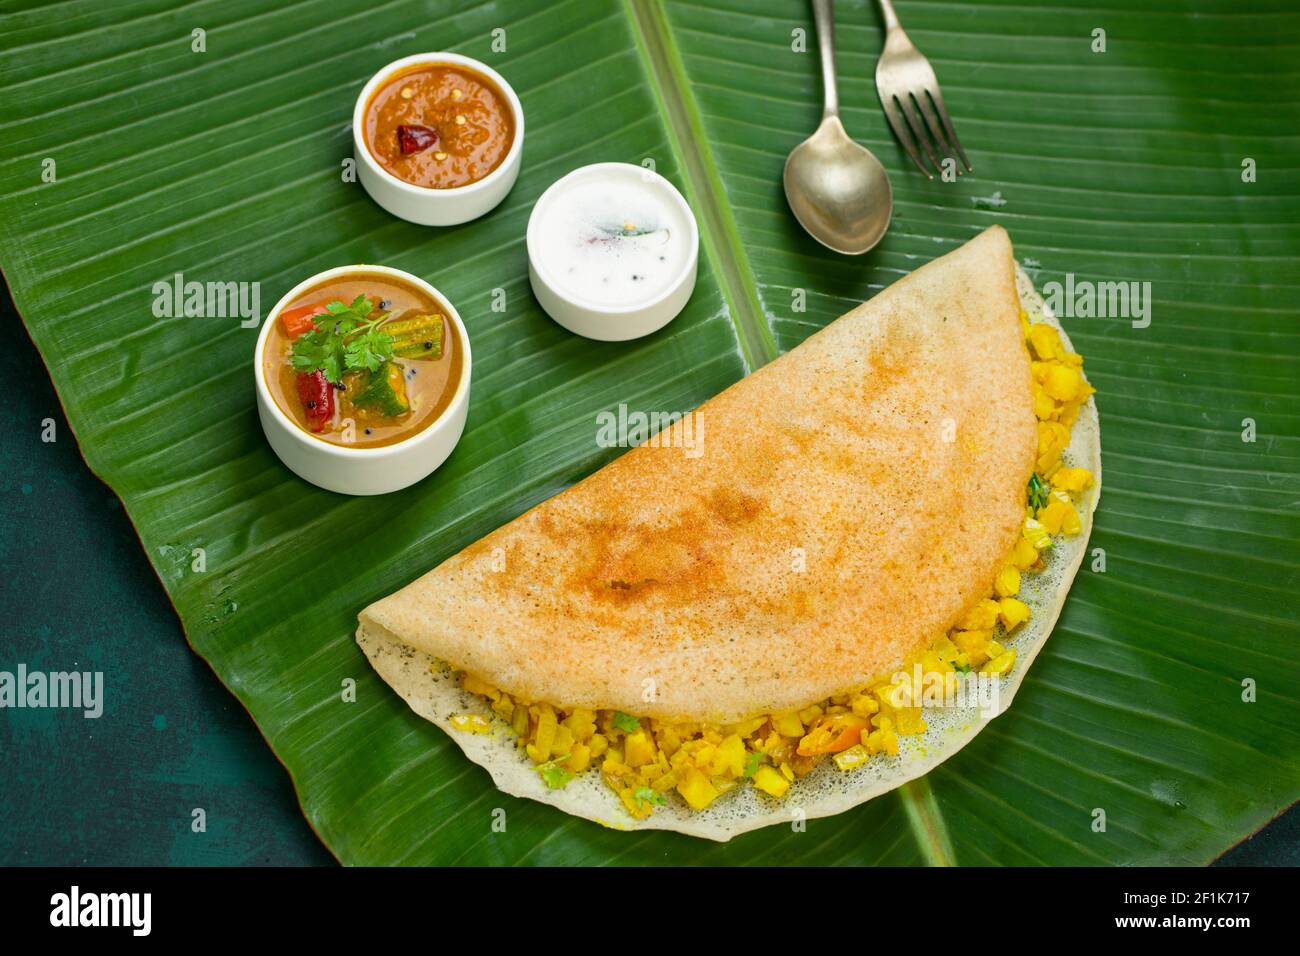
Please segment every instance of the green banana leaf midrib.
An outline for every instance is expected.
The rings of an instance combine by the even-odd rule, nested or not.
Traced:
[[[758,287],[704,131],[700,113],[692,95],[682,62],[659,0],[623,0],[650,85],[681,167],[688,200],[697,216],[701,241],[706,255],[714,267],[731,321],[736,329],[742,355],[751,371],[780,355],[756,291]]]
[[[623,0],[647,76],[682,171],[687,196],[698,219],[702,246],[715,270],[747,366],[751,371],[776,358],[779,352],[759,298],[756,281],[705,133],[700,111],[694,99],[672,33],[659,0]],[[944,819],[928,782],[924,778],[906,783],[892,792],[902,804],[909,829],[927,865],[950,866],[956,863]]]

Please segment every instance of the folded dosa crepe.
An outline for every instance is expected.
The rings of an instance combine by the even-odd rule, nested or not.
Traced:
[[[420,714],[442,727],[507,790],[613,826],[670,828],[720,840],[767,823],[838,812],[919,775],[957,750],[1006,705],[1051,628],[1081,558],[1100,486],[1098,426],[1081,360],[1015,263],[1007,234],[997,226],[900,281],[593,475],[524,514],[361,613],[357,639],[379,674]],[[945,692],[924,695],[941,677]]]

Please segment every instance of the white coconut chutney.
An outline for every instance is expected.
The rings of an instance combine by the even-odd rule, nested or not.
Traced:
[[[677,203],[665,194],[658,179],[643,178],[639,175],[614,174],[577,178],[548,198],[546,206],[540,210],[536,230],[538,265],[558,290],[584,303],[613,308],[630,307],[659,298],[679,281],[693,248],[693,233]]]

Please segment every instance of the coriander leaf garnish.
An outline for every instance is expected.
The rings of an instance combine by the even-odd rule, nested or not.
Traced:
[[[326,308],[332,315],[341,316],[348,314],[355,317],[359,320],[363,320],[369,315],[373,308],[373,303],[364,294],[360,294],[350,306],[345,306],[339,299],[327,304]]]
[[[345,374],[352,372],[375,371],[392,356],[393,338],[379,329],[390,314],[383,310],[373,316],[374,302],[361,294],[350,305],[336,299],[326,304],[326,314],[319,317],[314,330],[304,333],[294,341],[289,363],[298,371],[308,373],[322,371],[330,382],[340,385]]]
[[[639,720],[635,717],[620,711],[616,711],[613,718],[613,723],[614,727],[627,733],[633,733],[641,730]]]
[[[332,337],[319,330],[305,333],[295,340],[290,360],[292,367],[300,372],[309,373],[322,369],[330,381],[341,381],[342,374]]]
[[[347,344],[344,349],[344,362],[349,371],[358,370],[376,371],[392,354],[393,338],[387,334],[376,330],[361,336]]]
[[[661,793],[648,786],[640,786],[633,793],[633,797],[636,801],[654,806],[662,806],[666,805],[666,799]]]
[[[1031,508],[1036,511],[1046,505],[1048,501],[1048,488],[1035,472],[1028,481],[1028,502]]]
[[[760,765],[764,757],[764,753],[755,751],[747,754],[743,771],[743,777],[748,778],[753,777]]]
[[[563,789],[568,783],[574,779],[574,774],[565,767],[560,766],[560,761],[568,760],[571,754],[565,754],[540,765],[536,768],[546,786],[550,789]]]
[[[647,227],[642,227],[630,221],[625,221],[618,224],[609,223],[597,224],[596,228],[607,237],[616,238],[631,238],[654,234],[661,231],[668,233],[669,229],[653,224]]]

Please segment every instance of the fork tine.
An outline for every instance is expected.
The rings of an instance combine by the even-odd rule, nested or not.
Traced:
[[[912,137],[892,96],[887,98],[882,93],[881,101],[888,121],[896,136],[913,162],[928,178],[933,179],[933,175],[926,168],[919,155]]]
[[[961,168],[956,165],[956,157],[945,135],[943,127],[927,95],[925,89],[911,94],[926,122],[926,127],[933,137],[940,152],[944,159],[952,159],[958,175],[962,174]]]
[[[937,172],[942,173],[942,168],[931,145],[930,138],[912,104],[910,95],[905,91],[898,98],[901,109],[914,135]]]
[[[898,104],[902,109],[902,113],[907,119],[907,125],[911,126],[911,130],[920,143],[920,148],[925,151],[936,173],[943,174],[944,170],[943,166],[939,165],[939,156],[935,156],[935,148],[932,143],[930,132],[920,117],[911,101],[914,96],[905,91],[898,99]]]
[[[952,125],[949,114],[943,100],[937,81],[927,93],[933,102],[948,138],[955,148],[957,153],[968,172],[974,171],[963,149]]]
[[[887,99],[881,94],[880,99],[880,106],[884,107],[885,115],[898,140],[921,172],[929,179],[935,178],[920,160],[920,155],[917,151],[917,146],[907,128],[900,110],[892,97]]]

